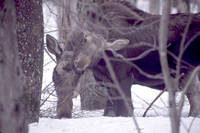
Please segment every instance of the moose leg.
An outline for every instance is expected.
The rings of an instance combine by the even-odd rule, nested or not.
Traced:
[[[131,96],[131,88],[132,82],[131,78],[127,78],[129,79],[125,79],[120,82],[121,87],[123,94],[124,92],[125,97],[126,98],[124,98],[120,96],[120,99],[116,100],[116,112],[117,116],[132,116],[133,114],[133,108]]]
[[[196,75],[192,81],[190,85],[186,94],[187,97],[189,101],[190,105],[190,109],[189,116],[200,116],[200,83],[198,75]]]
[[[67,92],[69,91],[64,90],[62,91],[58,90],[60,91],[57,91],[57,95],[58,99],[57,104],[57,111],[56,109],[57,113],[57,117],[60,118],[71,118],[72,116],[72,104],[73,106],[72,100],[72,96],[68,94],[71,94]]]
[[[116,101],[114,101],[109,98],[107,101],[106,106],[104,110],[104,116],[108,116],[113,117],[117,116],[116,112],[114,110],[115,107],[113,106],[115,105],[114,102]]]
[[[105,89],[107,88],[104,88],[97,84],[92,71],[88,69],[87,69],[81,77],[79,81],[79,92],[77,93],[80,93],[81,107],[82,110],[91,110],[104,109],[105,107],[106,102],[105,93]]]
[[[123,98],[119,92],[115,89],[109,89],[109,93],[110,97],[108,101],[107,102],[106,109],[104,111],[104,115],[107,116],[123,116],[127,117],[128,116],[132,116],[133,112],[133,107],[131,97],[131,83],[130,79],[126,79],[128,80],[124,80],[120,82],[120,85],[122,89],[122,91],[124,94],[126,99]],[[126,102],[128,103],[125,103]]]
[[[117,111],[116,107],[117,103],[116,105],[116,99],[115,101],[116,95],[116,89],[112,88],[108,88],[107,92],[108,92],[107,96],[108,96],[105,109],[104,110],[104,116],[109,116],[113,117],[117,116],[116,109]]]

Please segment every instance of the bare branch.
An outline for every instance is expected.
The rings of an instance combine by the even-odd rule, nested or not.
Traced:
[[[44,50],[54,63],[56,63],[56,61],[51,55],[45,47]]]
[[[143,115],[143,117],[146,117],[146,115],[148,111],[152,106],[158,99],[166,90],[167,89],[165,89],[161,91],[151,103],[145,111]]]
[[[163,14],[161,18],[160,27],[159,35],[160,33],[159,42],[159,48],[160,60],[163,74],[166,87],[169,93],[169,108],[171,124],[172,133],[179,133],[179,129],[180,119],[178,116],[176,109],[175,96],[175,92],[176,90],[171,78],[169,71],[167,56],[167,47],[168,29],[168,25],[169,17],[170,9],[171,1],[169,0],[165,0],[167,1],[163,1]]]
[[[181,42],[179,50],[180,52],[178,56],[178,58],[176,68],[176,72],[177,70],[176,75],[176,82],[178,83],[180,82],[178,82],[180,78],[179,77],[181,76],[179,76],[181,68],[180,69],[181,65],[182,56],[184,52],[184,45],[186,38],[189,28],[190,25],[192,20],[192,15],[190,15],[186,26],[184,30],[183,36]]]

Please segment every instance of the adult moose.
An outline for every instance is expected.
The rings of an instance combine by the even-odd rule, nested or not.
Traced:
[[[132,115],[133,109],[131,98],[131,91],[130,89],[132,84],[138,84],[157,89],[163,90],[165,86],[162,75],[158,50],[158,41],[159,37],[158,33],[160,20],[160,16],[156,15],[156,16],[146,13],[132,6],[125,2],[113,1],[109,2],[105,2],[97,6],[93,6],[84,12],[85,24],[86,30],[75,29],[68,38],[64,49],[60,48],[58,43],[54,38],[47,34],[47,46],[50,52],[57,56],[57,65],[54,70],[54,74],[53,78],[56,86],[57,86],[57,94],[62,96],[57,100],[64,100],[66,95],[70,96],[69,100],[72,98],[72,91],[66,90],[66,86],[72,89],[76,88],[79,78],[86,69],[91,69],[93,72],[96,80],[106,86],[107,85],[109,96],[104,114],[110,116],[128,116]],[[176,79],[179,76],[178,80],[177,91],[184,87],[186,82],[190,76],[192,71],[200,64],[200,33],[200,18],[199,14],[175,14],[170,15],[168,41],[168,59],[171,76]],[[188,98],[191,106],[189,115],[195,116],[200,114],[200,88],[198,75],[194,79],[190,84],[187,90],[186,95]],[[101,56],[105,54],[109,59],[113,70],[115,74],[120,87],[128,102],[128,109],[127,109],[123,98],[120,97],[119,90],[113,85],[114,81],[110,72],[107,66],[107,61]],[[70,117],[71,110],[66,114],[67,109],[71,108],[72,104],[71,99],[70,104],[58,112],[59,117]],[[180,72],[177,74],[176,66],[178,61],[180,61]],[[188,24],[188,29],[185,33],[184,31]],[[182,52],[182,56],[179,60],[178,57]],[[184,32],[187,36],[183,37]],[[180,48],[183,43],[183,49]]]

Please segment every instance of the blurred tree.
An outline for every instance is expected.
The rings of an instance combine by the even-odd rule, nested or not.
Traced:
[[[173,7],[177,8],[177,12],[182,13],[190,12],[190,4],[191,0],[173,0],[172,3]]]
[[[16,33],[16,15],[15,11],[14,0],[8,0],[4,1],[1,1],[0,8],[0,133],[28,133],[28,125],[26,119],[26,106],[24,103],[25,99],[24,98],[24,94],[23,90],[25,82],[24,81],[23,74],[18,56],[17,36]]]
[[[160,12],[160,0],[150,0],[149,5],[149,9],[152,14],[159,14]]]
[[[132,4],[136,6],[137,5],[137,1],[139,0],[126,0],[128,1]]]

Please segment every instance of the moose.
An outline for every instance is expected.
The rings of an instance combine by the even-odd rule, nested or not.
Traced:
[[[73,92],[77,85],[81,76],[88,69],[92,70],[96,81],[106,87],[109,97],[104,112],[104,116],[131,116],[133,112],[133,106],[131,100],[131,84],[138,84],[155,89],[164,90],[165,86],[162,73],[159,56],[159,37],[158,33],[160,24],[161,15],[152,15],[138,9],[127,2],[116,1],[112,0],[89,8],[82,13],[85,23],[83,28],[77,28],[69,35],[64,48],[61,48],[57,40],[53,37],[49,35],[46,36],[47,47],[49,51],[56,56],[57,63],[53,73],[53,79],[58,97],[57,114],[59,118],[64,117],[71,117]],[[178,13],[178,14],[169,14],[169,22],[168,29],[169,29],[167,45],[167,54],[171,77],[178,81],[176,91],[182,91],[195,68],[199,66],[200,62],[200,14],[186,14]],[[195,116],[200,115],[200,84],[199,79],[200,75],[197,73],[190,84],[186,92],[186,95],[190,104],[190,109],[189,116]],[[177,66],[179,63],[179,70],[177,70]],[[58,106],[62,104],[62,108]],[[113,78],[113,72],[115,78]]]

